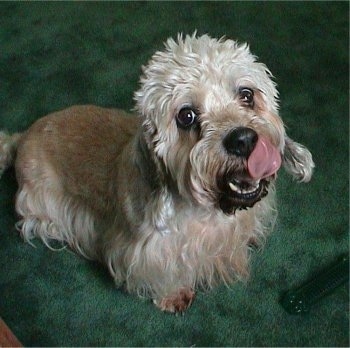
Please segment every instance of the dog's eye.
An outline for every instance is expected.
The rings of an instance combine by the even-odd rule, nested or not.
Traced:
[[[255,106],[254,105],[254,92],[252,89],[245,87],[243,87],[239,89],[239,96],[241,101],[245,104],[251,107]]]
[[[184,108],[180,110],[176,117],[177,125],[181,128],[187,128],[195,124],[197,120],[197,116],[196,112],[192,109],[188,107],[184,107]]]

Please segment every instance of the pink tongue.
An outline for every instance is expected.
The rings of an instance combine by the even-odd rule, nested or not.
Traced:
[[[250,176],[254,179],[262,179],[267,177],[277,172],[277,171],[281,165],[281,157],[279,151],[272,145],[268,139],[263,137],[259,137],[258,141],[254,149],[250,155],[248,159],[248,169]]]

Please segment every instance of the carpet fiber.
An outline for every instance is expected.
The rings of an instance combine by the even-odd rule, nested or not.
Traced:
[[[237,284],[229,289],[223,286],[208,293],[199,293],[193,305],[183,317],[161,313],[149,301],[137,299],[115,288],[111,278],[102,266],[85,260],[66,250],[53,252],[35,240],[35,248],[22,241],[15,229],[14,197],[16,186],[13,168],[6,172],[0,182],[0,315],[25,346],[349,346],[348,285],[343,286],[314,306],[307,315],[291,316],[279,304],[281,293],[298,285],[348,251],[349,136],[348,109],[349,63],[348,2],[68,2],[0,2],[0,128],[11,132],[24,130],[42,115],[75,104],[91,104],[128,109],[133,107],[133,93],[137,88],[141,67],[169,36],[176,36],[177,32],[191,33],[195,30],[216,37],[223,36],[249,42],[252,50],[274,72],[281,96],[281,113],[291,137],[307,146],[313,154],[316,164],[315,174],[310,184],[297,184],[281,169],[278,180],[279,219],[274,232],[268,240],[263,252],[253,253],[252,277],[247,284]]]

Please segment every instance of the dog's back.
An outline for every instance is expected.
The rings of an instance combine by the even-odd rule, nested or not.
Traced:
[[[58,184],[64,186],[64,190],[73,196],[79,197],[84,201],[89,201],[101,210],[107,209],[106,202],[108,193],[112,194],[110,184],[117,174],[115,165],[122,150],[134,135],[138,125],[139,119],[120,110],[100,108],[95,106],[75,106],[50,115],[38,120],[22,137],[19,142],[16,164],[16,173],[20,173],[18,180],[20,186],[30,182],[34,185],[54,176],[59,177]],[[103,197],[100,202],[94,202],[90,198]]]
[[[100,215],[105,217],[115,201],[117,177],[117,164],[121,152],[134,135],[141,120],[121,110],[100,108],[95,106],[75,106],[49,115],[38,120],[25,133],[12,135],[0,133],[0,170],[4,170],[15,162],[17,179],[19,187],[16,202],[16,210],[24,218],[17,225],[26,241],[38,235],[48,245],[50,239],[65,241],[86,256],[96,258],[95,249],[88,239],[94,240],[94,222]],[[82,235],[77,235],[75,231],[81,231]]]

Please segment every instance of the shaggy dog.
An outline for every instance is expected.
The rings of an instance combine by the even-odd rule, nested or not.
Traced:
[[[137,118],[117,109],[106,109],[94,106],[75,106],[39,119],[27,132],[11,135],[0,133],[0,170],[5,170],[14,160],[19,187],[16,199],[16,211],[22,217],[17,226],[26,241],[39,236],[48,247],[52,240],[60,241],[85,257],[98,260],[106,265],[118,286],[124,286],[127,291],[152,298],[157,306],[165,311],[182,312],[193,302],[196,288],[208,289],[219,283],[228,284],[248,276],[250,249],[263,241],[275,222],[274,184],[281,163],[291,175],[300,181],[309,181],[314,167],[311,154],[305,147],[291,140],[287,135],[278,111],[278,93],[269,70],[251,54],[247,45],[230,40],[211,38],[207,35],[179,36],[178,40],[168,39],[164,51],[155,53],[149,63],[143,70],[139,89],[135,94]]]

